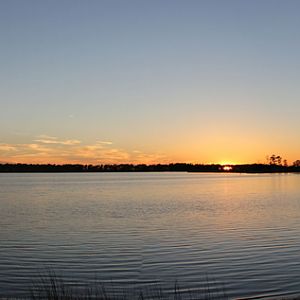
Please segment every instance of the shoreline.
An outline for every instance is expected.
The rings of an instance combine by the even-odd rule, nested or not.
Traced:
[[[159,164],[153,164],[149,165],[143,164],[102,164],[98,165],[76,164],[25,164],[19,163],[13,164],[8,163],[4,164],[0,164],[0,173],[111,173],[134,172],[138,173],[141,172],[145,173],[150,172],[177,172],[200,173],[258,173],[300,173],[300,166],[297,164],[290,166],[278,164],[246,164],[232,165],[210,164],[197,164],[181,163]]]

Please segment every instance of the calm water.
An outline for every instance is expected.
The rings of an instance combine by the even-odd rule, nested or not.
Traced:
[[[123,288],[161,283],[168,291],[177,279],[181,287],[191,290],[209,285],[212,290],[224,285],[227,293],[231,297],[269,296],[291,294],[300,294],[300,175],[284,174],[245,175],[233,174],[144,173],[98,174],[0,174],[0,296],[25,296],[32,281],[48,267],[63,275],[69,282],[75,284],[79,282],[86,284],[99,280],[111,282]]]

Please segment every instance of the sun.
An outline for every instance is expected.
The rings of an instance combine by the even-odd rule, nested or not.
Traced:
[[[231,171],[232,170],[232,166],[226,165],[221,167],[224,169],[222,170],[227,171]]]
[[[221,161],[220,163],[222,170],[228,172],[232,170],[233,168],[232,166],[235,164],[231,161]]]

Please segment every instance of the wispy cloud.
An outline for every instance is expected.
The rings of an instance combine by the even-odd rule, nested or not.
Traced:
[[[151,153],[145,152],[138,150],[133,150],[131,154],[131,161],[134,163],[143,163],[152,164],[159,163],[169,163],[169,158],[165,155],[161,153]]]
[[[33,162],[36,162],[36,158],[40,159],[45,158],[51,155],[52,149],[36,143],[30,143],[26,144],[0,144],[0,155],[1,159],[5,159],[5,161],[10,162],[30,162],[30,158],[31,160],[32,158]]]
[[[41,135],[34,141],[36,142],[44,144],[48,144],[65,145],[76,145],[81,143],[81,141],[73,139],[61,140],[56,137],[49,136],[45,135]]]
[[[145,153],[139,150],[129,151],[113,146],[113,143],[109,141],[96,141],[95,143],[85,144],[78,140],[74,139],[58,139],[57,137],[42,135],[35,139],[30,143],[17,144],[1,143],[0,146],[0,157],[6,161],[11,162],[40,163],[86,163],[90,164],[121,163],[150,163],[163,162],[167,159],[161,154]]]
[[[5,144],[4,143],[0,144],[0,151],[10,152],[11,151],[16,151],[17,148],[14,146],[9,144]]]
[[[38,135],[37,138],[44,139],[55,140],[59,139],[56,137],[43,134],[42,135]]]
[[[98,139],[97,143],[100,144],[107,145],[111,145],[114,144],[110,141],[99,141]]]

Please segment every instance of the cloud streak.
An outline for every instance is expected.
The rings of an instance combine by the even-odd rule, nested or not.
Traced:
[[[9,143],[0,143],[0,155],[1,161],[16,163],[53,163],[57,164],[70,163],[93,164],[98,164],[141,163],[150,163],[165,162],[167,158],[161,154],[147,153],[138,150],[132,151],[128,151],[114,146],[112,142],[108,141],[97,141],[91,144],[85,144],[78,140],[74,139],[59,139],[56,137],[41,135],[35,139],[30,143],[17,144]]]
[[[48,144],[65,145],[76,145],[81,143],[81,141],[73,139],[61,140],[60,140],[56,137],[49,136],[45,135],[41,135],[34,141],[36,142],[44,144]]]

